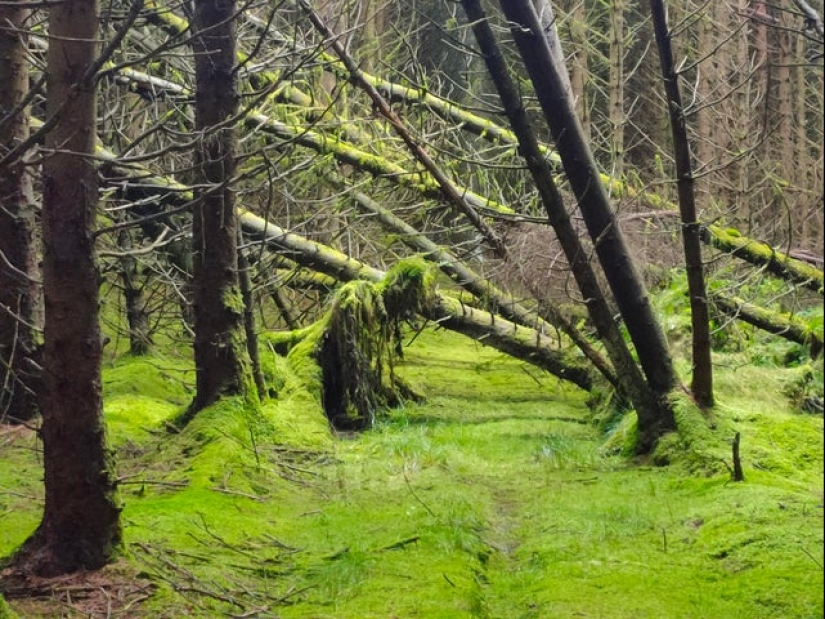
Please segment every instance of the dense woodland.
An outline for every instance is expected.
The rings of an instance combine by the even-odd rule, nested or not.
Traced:
[[[738,609],[748,617],[814,617],[822,614],[823,208],[823,24],[821,3],[804,0],[664,3],[525,0],[365,0],[0,2],[0,468],[1,590],[22,616],[499,617],[594,616],[712,617]],[[576,555],[595,558],[616,539],[650,539],[650,556],[614,555],[588,561],[586,571],[613,564],[589,605],[575,599],[580,572],[553,563],[568,529],[537,528],[530,514],[567,510],[571,522],[610,522],[635,502],[622,487],[652,510],[663,496],[668,510],[622,516]],[[715,562],[729,562],[717,578],[731,588],[657,605],[674,583],[662,582],[630,604],[618,600],[646,577],[627,566],[673,559],[673,544],[695,544]],[[377,579],[401,555],[386,573],[441,574],[408,603],[398,592],[412,586]],[[755,537],[735,542],[741,530],[710,527],[711,515],[748,513]],[[715,570],[690,554],[672,576],[702,590],[699,575]],[[326,520],[301,528],[279,528],[318,512]],[[411,505],[391,515],[395,487]],[[667,538],[676,521],[690,530],[681,541]],[[390,538],[363,536],[386,525]],[[223,522],[226,510],[238,510],[238,523]],[[594,514],[572,516],[590,501]],[[754,557],[730,559],[747,546]],[[0,597],[0,617],[13,616]]]

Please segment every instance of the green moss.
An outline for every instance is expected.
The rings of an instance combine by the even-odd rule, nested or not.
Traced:
[[[233,287],[226,290],[223,295],[223,305],[238,316],[242,316],[245,310],[245,306],[241,292],[238,288]]]
[[[404,337],[404,357],[394,371],[428,394],[429,400],[390,410],[373,429],[348,438],[333,438],[321,408],[319,374],[312,357],[324,327],[319,324],[283,357],[262,346],[268,372],[281,377],[276,397],[254,410],[241,398],[230,398],[206,410],[179,434],[160,433],[166,415],[188,402],[187,367],[170,373],[167,360],[119,360],[105,372],[107,417],[120,427],[119,466],[129,482],[121,487],[129,562],[158,588],[151,597],[131,610],[141,616],[204,618],[248,614],[263,608],[286,619],[419,617],[453,619],[592,616],[606,619],[726,617],[805,619],[823,616],[822,417],[795,413],[782,391],[796,369],[747,365],[747,356],[717,355],[717,406],[707,419],[682,395],[674,401],[679,430],[659,445],[672,464],[662,468],[621,455],[633,428],[633,415],[625,415],[605,447],[602,429],[593,424],[584,393],[549,375],[453,333],[430,329]],[[40,470],[33,435],[0,436],[0,553],[22,540],[37,523]],[[741,431],[746,483],[729,482],[730,438]],[[133,373],[139,393],[128,383]]]
[[[602,453],[612,455],[620,455],[626,457],[631,457],[637,453],[638,419],[635,412],[631,412],[622,416],[617,424],[607,433],[607,437],[601,448]],[[667,442],[668,438],[660,439],[660,445],[664,439]]]
[[[0,595],[0,619],[18,619],[18,615],[12,611],[4,599],[2,595]]]

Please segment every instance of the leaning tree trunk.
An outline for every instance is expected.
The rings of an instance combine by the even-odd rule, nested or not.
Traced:
[[[499,289],[490,281],[482,277],[464,264],[449,251],[439,246],[424,235],[398,218],[389,211],[362,193],[352,191],[352,197],[361,210],[376,216],[380,223],[399,236],[402,242],[423,254],[424,259],[437,265],[440,270],[457,284],[469,292],[489,310],[497,313],[515,323],[528,327],[546,335],[553,329],[558,328],[568,336],[595,367],[618,391],[621,387],[608,361],[595,349],[582,332],[575,327],[570,320],[563,316],[560,309],[551,301],[547,306],[547,314],[551,320],[545,320],[536,313],[525,307],[510,295]]]
[[[682,222],[681,228],[691,312],[693,373],[692,380],[692,393],[698,405],[704,409],[713,406],[713,380],[710,337],[710,322],[701,246],[700,225],[697,220],[693,178],[693,169],[686,125],[687,120],[684,113],[670,40],[670,34],[666,21],[665,8],[662,0],[651,0],[651,10],[662,72],[672,134],[680,214]]]
[[[28,421],[37,414],[36,375],[39,371],[31,362],[35,347],[35,311],[37,295],[34,241],[34,203],[30,170],[21,159],[0,162],[0,422]],[[29,138],[28,112],[24,104],[28,91],[29,70],[26,56],[28,20],[31,10],[11,3],[0,4],[0,112],[0,160],[6,157],[8,149]]]
[[[254,384],[250,375],[243,320],[243,302],[239,286],[237,255],[237,221],[232,185],[235,174],[236,133],[232,119],[236,113],[238,104],[234,22],[235,3],[216,0],[197,0],[195,4],[193,45],[197,88],[195,100],[197,142],[195,150],[196,191],[193,218],[193,286],[195,325],[196,396],[187,417],[216,402],[223,395],[250,395],[248,385]]]
[[[658,437],[675,427],[675,420],[667,397],[678,382],[665,337],[651,304],[642,280],[633,261],[591,152],[586,142],[572,104],[560,75],[563,59],[554,57],[544,34],[537,14],[530,0],[500,0],[502,10],[511,24],[511,31],[535,89],[536,94],[562,160],[564,169],[579,205],[598,257],[633,343],[649,385],[660,401],[656,415],[649,417],[639,410],[639,445],[642,450],[649,449]]]
[[[49,16],[51,42],[48,54],[46,115],[58,121],[46,137],[46,154],[43,161],[43,278],[45,309],[44,388],[41,400],[45,501],[42,523],[18,554],[18,565],[44,576],[102,567],[117,554],[121,537],[113,458],[107,447],[102,410],[101,377],[102,346],[98,318],[98,272],[95,264],[92,232],[98,199],[97,174],[92,156],[95,148],[96,102],[94,64],[97,52],[98,28],[98,6],[95,0],[79,0],[52,5]]]
[[[476,38],[511,125],[519,143],[519,149],[533,178],[552,227],[564,252],[589,313],[617,373],[622,378],[618,390],[622,396],[628,398],[643,417],[655,417],[657,404],[624,340],[589,260],[589,253],[583,245],[564,206],[562,197],[556,185],[551,167],[542,152],[515,84],[511,77],[492,30],[478,0],[462,0],[466,13],[473,26]],[[555,47],[560,49],[560,43],[556,40]]]

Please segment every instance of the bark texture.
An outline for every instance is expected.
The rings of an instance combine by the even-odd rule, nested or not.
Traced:
[[[28,421],[37,414],[37,367],[31,363],[35,348],[35,312],[38,291],[35,282],[37,272],[34,244],[34,205],[31,176],[23,161],[19,159],[0,164],[0,422]],[[28,112],[24,104],[28,90],[28,67],[25,30],[30,10],[12,4],[0,4],[0,121],[0,160],[9,150],[29,137]]]
[[[235,153],[236,137],[233,120],[238,104],[234,23],[235,3],[216,0],[197,0],[194,4],[194,31],[193,46],[196,74],[196,132],[200,135],[195,150],[196,187],[193,220],[193,286],[195,326],[196,397],[189,412],[190,416],[215,402],[223,395],[248,394],[250,382],[243,318],[243,302],[238,279],[237,246],[237,221],[232,183],[236,169]]]
[[[123,286],[124,301],[129,335],[130,353],[137,356],[145,355],[149,353],[152,342],[148,315],[146,311],[146,301],[139,275],[137,261],[131,253],[132,247],[131,235],[128,230],[122,230],[119,236],[119,246],[124,253],[120,260],[120,276]]]
[[[43,276],[45,311],[44,390],[41,400],[45,498],[45,510],[40,526],[24,546],[19,557],[22,566],[42,575],[54,575],[84,569],[98,569],[114,558],[119,548],[121,537],[113,458],[107,447],[101,396],[101,362],[102,346],[98,318],[98,272],[95,264],[92,232],[97,202],[97,173],[91,157],[94,151],[96,112],[94,75],[90,75],[97,48],[98,5],[95,0],[82,0],[53,5],[50,10],[51,43],[48,54],[48,84],[47,115],[59,118],[54,129],[47,134],[43,171]]]

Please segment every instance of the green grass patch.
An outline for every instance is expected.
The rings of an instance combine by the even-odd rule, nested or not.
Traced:
[[[256,410],[233,398],[202,412],[181,433],[168,432],[167,425],[191,399],[191,368],[159,358],[118,359],[105,372],[105,411],[118,453],[128,565],[155,584],[155,593],[138,608],[145,617],[273,616],[314,619],[370,618],[519,619],[554,617],[812,619],[823,615],[823,417],[800,413],[785,389],[797,369],[748,365],[743,352],[717,357],[717,408],[705,416],[685,398],[675,400],[679,432],[667,438],[653,457],[640,462],[626,449],[635,419],[629,414],[603,431],[586,405],[587,394],[527,365],[447,332],[426,330],[407,346],[399,373],[428,398],[385,413],[370,432],[332,436],[320,407],[315,375],[299,359],[266,358],[268,375],[278,375],[277,395]],[[40,473],[35,436],[20,431],[3,436],[0,472],[0,555],[9,553],[38,524]],[[746,482],[730,481],[731,439],[740,431]]]

